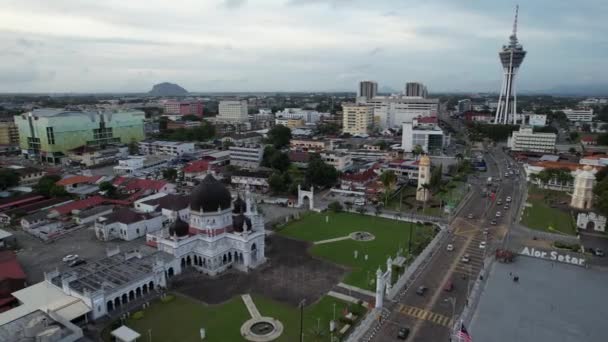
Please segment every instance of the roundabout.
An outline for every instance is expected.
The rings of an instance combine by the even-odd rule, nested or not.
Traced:
[[[263,342],[272,341],[281,336],[283,329],[283,324],[279,321],[270,317],[254,317],[244,323],[241,327],[241,334],[246,340],[256,342]]]
[[[358,241],[373,241],[375,238],[376,237],[372,234],[368,232],[361,231],[357,231],[350,234],[349,233],[349,237],[353,240]]]

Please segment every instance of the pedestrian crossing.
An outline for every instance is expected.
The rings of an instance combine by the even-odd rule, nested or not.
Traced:
[[[400,304],[399,311],[400,313],[417,319],[424,320],[446,327],[451,327],[453,323],[451,318],[426,310],[416,307]]]

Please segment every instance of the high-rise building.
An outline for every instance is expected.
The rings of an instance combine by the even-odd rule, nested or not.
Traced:
[[[428,117],[437,116],[439,101],[438,99],[431,99],[418,97],[398,96],[378,96],[367,101],[367,105],[373,107],[373,115],[378,118],[379,127],[383,129],[390,128],[401,127],[403,123],[410,122],[419,117]]]
[[[195,115],[201,117],[203,116],[203,103],[200,101],[168,101],[163,104],[165,114],[180,115]]]
[[[427,89],[427,88],[424,84],[417,82],[408,82],[405,86],[405,96],[412,97],[419,97],[426,98],[428,94]]]
[[[361,81],[359,84],[359,88],[358,90],[357,97],[363,97],[367,99],[370,99],[376,96],[377,96],[378,85],[377,82],[373,81]]]
[[[462,113],[473,110],[472,109],[472,101],[469,99],[462,99],[464,100],[459,100],[457,105],[458,109],[457,111],[460,113]]]
[[[54,163],[59,163],[64,156],[71,150],[82,146],[97,147],[104,147],[111,144],[127,144],[144,140],[144,126],[145,112],[137,110],[115,111],[84,111],[57,109],[46,109],[37,109],[14,117],[19,133],[19,144],[23,155],[28,158]]]
[[[513,31],[508,45],[504,45],[499,53],[500,60],[504,71],[503,82],[501,87],[495,119],[496,124],[516,123],[517,103],[515,80],[517,72],[525,57],[526,52],[518,41],[517,34],[518,6],[516,8]]]
[[[343,133],[356,134],[368,134],[368,128],[373,125],[373,108],[369,106],[361,104],[347,103],[342,104],[343,112],[343,125],[342,129]]]
[[[248,121],[249,117],[248,112],[248,105],[247,100],[224,100],[219,102],[219,114],[217,117],[217,121],[242,122]]]
[[[0,121],[0,145],[17,145],[19,142],[19,132],[17,127],[14,121]]]

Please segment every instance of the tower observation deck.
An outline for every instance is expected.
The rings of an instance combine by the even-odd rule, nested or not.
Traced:
[[[499,52],[499,56],[503,69],[504,74],[496,113],[494,123],[499,124],[516,123],[517,103],[517,99],[515,83],[516,74],[526,55],[526,52],[518,41],[517,34],[518,10],[518,5],[516,8],[512,34],[509,38],[509,44],[503,46]]]

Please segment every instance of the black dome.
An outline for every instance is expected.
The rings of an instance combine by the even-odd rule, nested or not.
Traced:
[[[211,175],[207,175],[199,185],[192,191],[191,196],[190,208],[196,211],[200,211],[201,209],[205,212],[212,212],[217,211],[220,207],[222,211],[231,207],[231,197],[230,193],[224,185],[218,181]]]
[[[247,206],[245,201],[244,201],[239,195],[235,201],[234,200],[233,207],[234,205],[233,213],[244,213],[246,212],[246,208]]]
[[[176,220],[171,224],[169,228],[169,232],[171,236],[175,235],[179,237],[185,236],[188,235],[189,229],[189,224],[185,222],[178,216]]]

